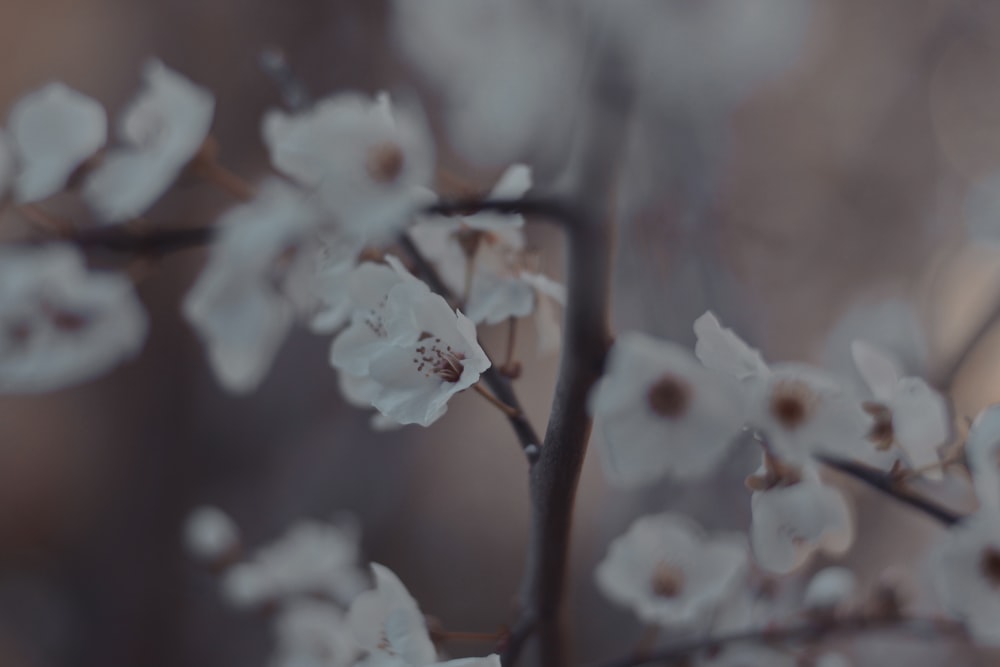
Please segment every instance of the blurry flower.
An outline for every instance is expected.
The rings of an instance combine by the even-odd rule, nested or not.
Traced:
[[[931,553],[929,574],[940,602],[947,610],[960,618],[977,641],[990,645],[1000,645],[1000,514],[994,507],[979,512],[953,527]]]
[[[876,401],[888,411],[880,421],[878,410],[874,411],[876,418],[875,426],[884,432],[873,435],[898,444],[910,465],[917,469],[926,468],[941,461],[937,450],[951,438],[951,418],[946,399],[921,379],[913,377],[901,377],[898,363],[887,353],[873,345],[862,341],[853,341],[852,351],[858,370],[864,378]],[[941,479],[943,474],[940,468],[930,468],[922,474],[933,479]]]
[[[129,279],[115,274],[88,271],[83,257],[76,248],[65,245],[50,245],[42,247],[7,247],[0,249],[0,392],[25,393],[49,391],[95,378],[140,351],[147,333],[147,317]]]
[[[536,302],[533,319],[535,326],[537,353],[540,357],[558,351],[561,342],[561,316],[560,309],[566,305],[566,290],[565,286],[541,274],[523,271],[520,278],[534,288]]]
[[[356,309],[349,327],[334,340],[330,358],[333,366],[352,375],[370,378],[376,385],[372,390],[371,404],[388,417],[402,424],[416,423],[427,426],[443,415],[451,396],[473,385],[490,365],[490,361],[478,343],[474,324],[460,312],[452,311],[445,300],[407,272],[391,255],[388,260],[392,268],[363,263],[352,275],[350,288]]]
[[[180,172],[195,156],[208,135],[214,110],[214,99],[212,94],[155,60],[151,60],[144,67],[145,88],[124,113],[119,126],[119,136],[126,146],[111,150],[103,162],[85,182],[84,196],[97,215],[106,222],[117,222],[136,217],[148,209],[172,184]]]
[[[852,667],[853,662],[843,654],[830,652],[826,652],[816,658],[813,664],[813,667]]]
[[[9,135],[0,129],[0,200],[4,197],[9,189],[12,185],[15,177],[15,157],[14,150]]]
[[[755,560],[759,566],[770,572],[785,574],[803,565],[813,553],[819,550],[829,554],[838,555],[846,551],[854,541],[854,526],[850,511],[844,498],[836,488],[822,483],[814,467],[808,466],[798,470],[794,477],[777,480],[774,486],[753,491],[751,504],[752,510],[751,541]]]
[[[655,340],[642,334],[629,332],[619,336],[610,352],[606,372],[591,396],[590,407],[605,436],[600,446],[601,458],[606,473],[613,482],[628,486],[647,484],[667,475],[679,478],[693,478],[707,474],[722,461],[743,421],[743,411],[739,393],[734,380],[705,368],[685,349],[672,343]]]
[[[716,656],[699,660],[695,664],[699,667],[796,667],[800,664],[794,654],[787,651],[781,651],[764,646],[744,645],[737,644],[722,649]]]
[[[643,517],[637,520],[626,533],[611,544],[607,555],[597,568],[595,574],[598,587],[610,599],[633,610],[643,622],[671,627],[696,625],[741,584],[748,564],[744,536],[733,534],[708,536],[687,517],[668,513]]]
[[[342,611],[333,605],[322,601],[306,599],[294,599],[282,605],[274,622],[277,641],[275,651],[269,663],[271,667],[348,667],[356,662],[358,648]]]
[[[857,585],[857,579],[854,573],[848,568],[836,566],[831,566],[817,572],[810,580],[803,597],[803,604],[807,609],[834,610],[844,605],[854,595]]]
[[[965,444],[965,451],[977,497],[982,508],[1000,511],[1000,404],[994,404],[987,407],[978,414],[969,431]]]
[[[184,524],[184,542],[189,552],[197,558],[212,562],[218,561],[236,553],[240,544],[240,536],[239,529],[230,517],[218,508],[209,506],[195,508],[187,517]]]
[[[107,139],[107,120],[104,108],[96,101],[60,83],[52,83],[21,98],[10,111],[8,123],[11,141],[17,157],[17,171],[14,183],[15,198],[20,202],[29,202],[47,198],[63,188],[73,171],[102,147]]]
[[[350,602],[364,586],[364,576],[358,567],[359,537],[357,529],[351,524],[332,524],[304,519],[293,525],[282,538],[256,552],[252,559],[234,566],[226,571],[223,580],[223,590],[232,603],[240,607],[254,606],[288,596],[309,595],[324,595],[341,604]]]
[[[263,135],[275,167],[315,193],[326,210],[331,213],[346,235],[364,242],[379,242],[389,239],[405,227],[416,210],[429,199],[426,189],[433,177],[434,146],[424,119],[418,114],[393,108],[386,93],[373,100],[359,94],[342,93],[317,102],[311,109],[295,114],[272,110],[264,118]]]
[[[710,310],[694,321],[694,329],[697,339],[695,354],[706,367],[735,377],[741,380],[754,377],[765,376],[768,372],[768,367],[759,351],[749,346],[730,329],[723,328],[715,315]]]
[[[256,388],[265,376],[293,321],[295,307],[284,291],[284,280],[299,248],[310,238],[318,219],[317,213],[294,187],[273,178],[263,184],[254,200],[231,209],[217,223],[217,238],[212,248],[209,262],[183,303],[184,314],[206,344],[211,365],[221,383],[230,391],[243,392]]]
[[[285,292],[294,303],[298,315],[313,333],[322,334],[333,333],[349,321],[353,308],[348,287],[350,276],[357,265],[357,259],[361,249],[357,244],[346,241],[339,235],[320,233],[300,250],[289,270],[285,280]]]

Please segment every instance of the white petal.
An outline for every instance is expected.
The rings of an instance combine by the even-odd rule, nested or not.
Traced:
[[[875,398],[880,401],[888,401],[896,387],[897,383],[902,376],[902,370],[900,364],[891,354],[877,346],[862,340],[854,340],[851,344],[851,351],[855,364]]]
[[[713,313],[707,312],[695,321],[694,328],[697,339],[695,353],[699,360],[708,368],[732,375],[739,379],[766,374],[768,367],[760,353],[746,344],[731,330],[722,327],[719,321]]]
[[[983,508],[1000,510],[1000,404],[994,404],[981,411],[973,423],[966,440],[965,451],[968,457],[976,493]]]

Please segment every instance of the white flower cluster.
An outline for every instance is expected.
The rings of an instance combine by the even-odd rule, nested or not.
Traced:
[[[353,524],[345,520],[335,524],[304,520],[294,525],[284,537],[255,553],[250,559],[234,564],[223,562],[222,586],[228,600],[239,608],[274,608],[275,647],[270,665],[277,667],[500,667],[499,656],[441,662],[420,608],[397,577],[386,567],[372,563],[375,587],[366,591],[368,577],[359,566],[359,532]],[[185,527],[189,549],[196,556],[218,565],[221,557],[230,558],[238,549],[239,534],[230,518],[216,508],[205,508],[192,512]]]

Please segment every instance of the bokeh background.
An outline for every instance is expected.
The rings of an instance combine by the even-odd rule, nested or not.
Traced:
[[[427,611],[453,630],[491,631],[510,619],[523,560],[528,519],[526,465],[502,417],[475,395],[461,395],[437,425],[377,435],[368,428],[368,414],[344,406],[326,358],[328,341],[299,332],[289,340],[262,389],[248,397],[230,397],[218,387],[177,305],[205,258],[197,251],[131,267],[153,318],[152,333],[142,357],[97,382],[43,396],[0,396],[0,664],[4,667],[255,667],[267,664],[271,641],[267,616],[231,611],[222,600],[213,577],[183,552],[181,520],[197,504],[215,503],[234,515],[251,547],[273,540],[297,517],[326,518],[347,510],[362,519],[366,557],[393,567]],[[643,191],[620,219],[615,324],[690,343],[692,320],[710,307],[774,360],[822,360],[842,371],[849,339],[864,334],[893,345],[913,368],[952,388],[959,422],[1000,397],[1000,339],[983,335],[956,375],[948,369],[1000,300],[1000,251],[966,239],[965,202],[970,186],[1000,169],[1000,4],[989,0],[816,0],[805,37],[786,67],[707,122],[682,104],[641,147],[646,158],[630,166]],[[386,3],[375,0],[4,0],[0,6],[0,111],[34,88],[57,78],[105,103],[113,114],[134,94],[143,60],[154,55],[215,92],[222,162],[252,181],[268,171],[258,120],[280,97],[257,65],[262,49],[278,46],[315,95],[347,88],[422,90],[423,84],[393,47]],[[578,655],[588,662],[626,652],[642,633],[630,616],[600,599],[589,575],[609,541],[641,513],[672,507],[691,512],[710,527],[745,528],[750,513],[741,478],[754,466],[748,452],[709,482],[629,494],[606,487],[593,456],[584,469],[575,528],[571,611]],[[859,544],[847,558],[869,582],[897,560],[912,562],[939,528],[848,483],[859,509]],[[860,664],[991,664],[984,655],[877,640],[857,649]],[[183,181],[149,217],[159,221],[208,222],[232,202],[199,184]],[[544,425],[557,359],[536,356],[529,332],[519,345],[525,372],[517,387],[535,425]],[[484,188],[492,174],[473,170],[446,152],[442,180]],[[561,272],[559,239],[550,228],[528,232],[550,272]],[[959,506],[969,501],[959,490],[929,488]],[[60,199],[50,209],[70,215],[81,209]],[[501,331],[484,333],[496,350],[504,345]],[[437,123],[434,94],[424,102]],[[12,230],[19,223],[7,213],[0,221]]]

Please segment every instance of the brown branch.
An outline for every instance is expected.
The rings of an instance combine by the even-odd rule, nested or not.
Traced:
[[[960,522],[965,516],[942,505],[935,501],[903,487],[893,475],[863,464],[820,455],[818,459],[827,466],[864,483],[874,489],[924,513],[942,523],[949,526]]]
[[[691,658],[715,652],[727,646],[740,644],[777,645],[800,644],[811,644],[832,638],[884,631],[900,632],[918,638],[930,640],[944,635],[965,638],[964,628],[957,623],[933,618],[854,615],[828,621],[810,621],[784,627],[748,629],[711,637],[682,640],[660,648],[644,656],[632,656],[599,665],[602,667],[640,667],[644,665],[677,665],[688,664]]]

